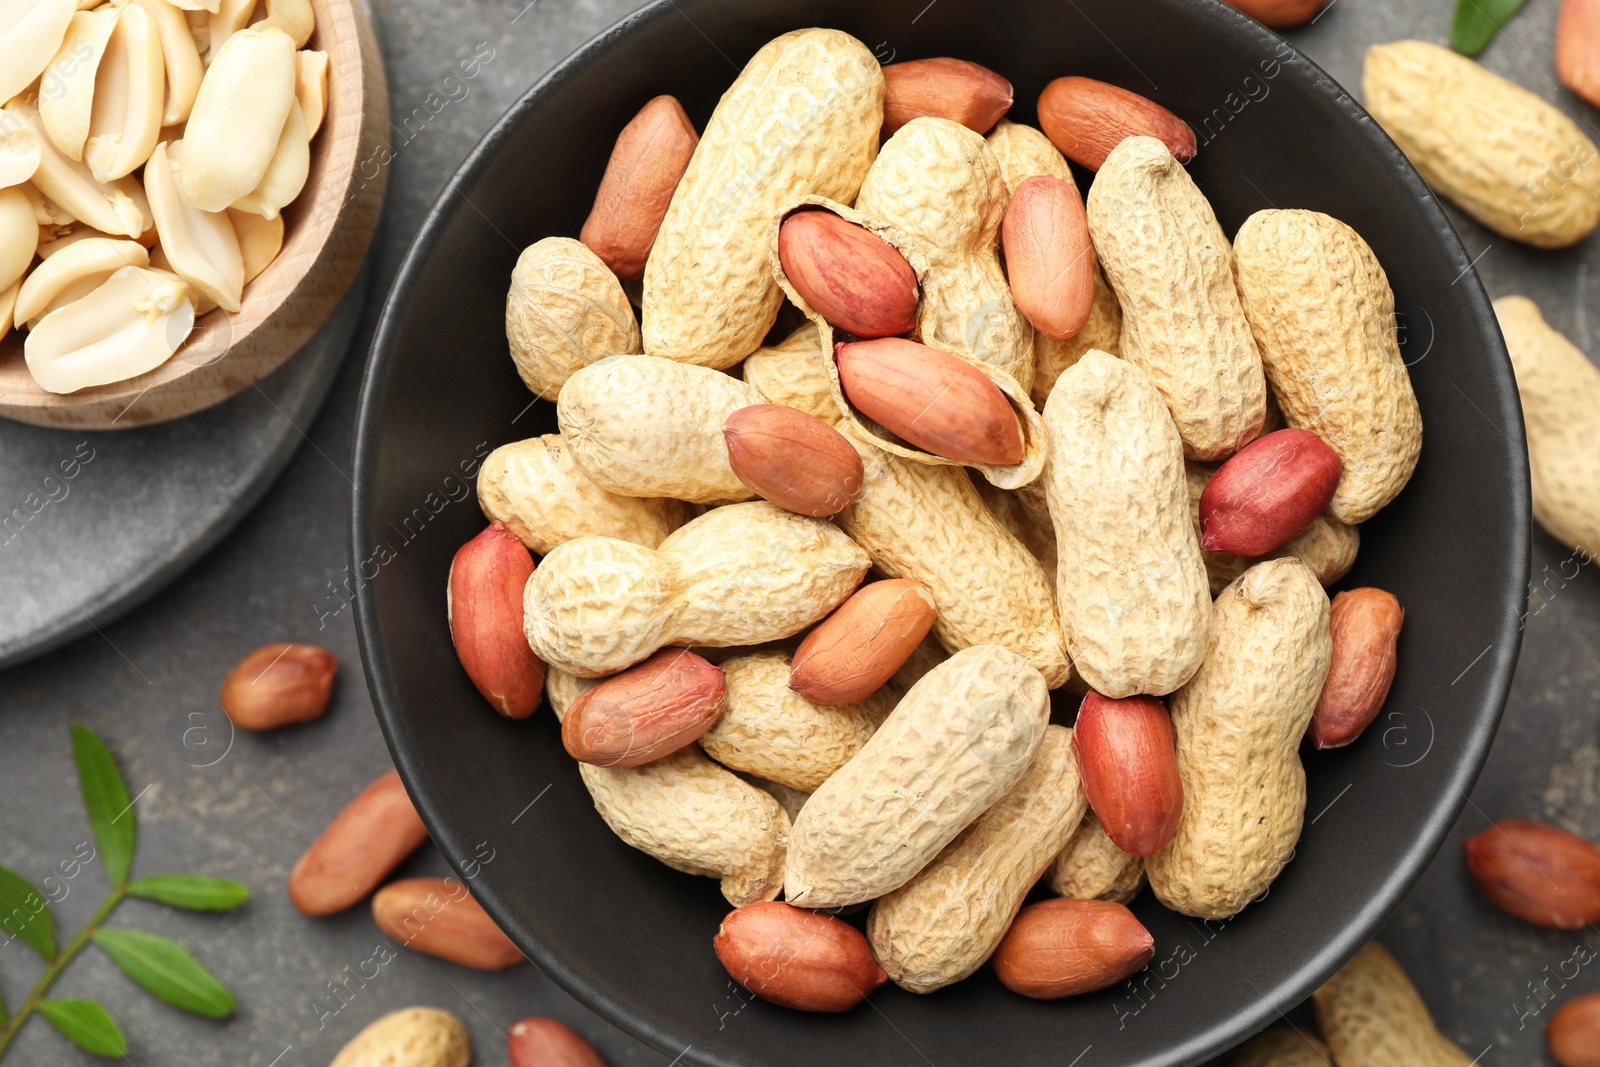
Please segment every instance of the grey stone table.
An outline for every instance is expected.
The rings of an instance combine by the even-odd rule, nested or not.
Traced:
[[[361,676],[351,616],[328,591],[345,567],[350,439],[361,360],[351,359],[285,475],[256,510],[190,571],[127,617],[33,662],[0,674],[0,862],[38,880],[88,837],[73,783],[67,724],[90,722],[113,747],[138,798],[141,872],[194,870],[248,881],[256,897],[234,915],[187,915],[132,901],[116,919],[179,938],[237,992],[240,1008],[227,1024],[197,1019],[151,1000],[91,949],[66,973],[59,995],[97,997],[121,1020],[130,1042],[129,1063],[243,1067],[312,1067],[328,1063],[342,1043],[379,1013],[416,1003],[454,1010],[471,1028],[481,1064],[503,1063],[503,1027],[525,1014],[554,1014],[592,1038],[615,1065],[666,1062],[577,1005],[530,965],[488,975],[404,952],[363,982],[351,977],[383,941],[365,908],[315,922],[292,911],[281,888],[306,843],[358,789],[389,766]],[[1548,819],[1600,840],[1600,578],[1541,532],[1534,540],[1534,573],[1542,584],[1500,739],[1451,839],[1382,934],[1413,974],[1446,1031],[1487,1064],[1549,1063],[1541,1044],[1547,1000],[1600,989],[1600,969],[1569,963],[1600,951],[1595,932],[1557,933],[1520,924],[1478,900],[1463,874],[1459,842],[1495,818],[1518,816]],[[541,72],[628,10],[629,0],[378,0],[375,15],[392,82],[392,169],[387,216],[375,249],[374,295],[383,292],[435,192],[484,130]],[[233,736],[214,709],[216,688],[225,671],[251,647],[282,639],[328,645],[344,664],[326,719],[266,736]],[[1519,290],[1537,298],[1555,324],[1587,347],[1597,241],[1569,253],[1533,253],[1460,223],[1492,296]],[[1365,44],[1406,36],[1443,40],[1451,5],[1445,0],[1338,0],[1317,24],[1292,36],[1344,83],[1356,85]],[[1489,65],[1595,122],[1555,89],[1549,50],[1556,0],[1536,0],[1485,57]],[[10,1062],[28,1065],[93,1063],[36,1020],[23,1033]],[[56,919],[69,932],[82,924],[102,894],[101,872],[93,867],[66,884]],[[0,947],[0,988],[13,1006],[36,979],[39,965],[16,942]],[[178,739],[195,714],[212,725],[213,753],[200,759]],[[425,848],[401,873],[447,874],[439,855]],[[356,340],[364,348],[378,309],[373,299]]]

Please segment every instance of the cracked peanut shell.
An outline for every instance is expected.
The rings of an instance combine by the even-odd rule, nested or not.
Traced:
[[[645,267],[643,292],[644,350],[653,355],[719,369],[730,367],[757,349],[774,322],[783,298],[767,264],[768,229],[779,205],[809,193],[847,202],[853,200],[877,152],[884,86],[878,62],[861,42],[839,30],[811,28],[792,31],[769,42],[755,54],[720,100],[671,199]]]
[[[1330,600],[1308,567],[1297,558],[1284,558],[1256,564],[1218,596],[1202,667],[1170,700],[1185,802],[1175,835],[1167,845],[1144,861],[1149,884],[1163,905],[1182,914],[1205,919],[1228,919],[1268,889],[1290,858],[1301,832],[1306,802],[1305,772],[1297,752],[1330,667]]]
[[[907,883],[874,903],[867,925],[867,937],[879,962],[895,983],[914,993],[928,993],[968,977],[994,953],[1031,889],[1069,840],[1088,808],[1069,729],[1051,724],[1027,772],[1014,787],[967,828]]]
[[[1345,223],[1317,211],[1261,210],[1245,221],[1235,238],[1235,258],[1240,293],[1266,369],[1288,425],[1314,432],[1340,455],[1344,470],[1328,510],[1338,520],[1351,525],[1365,521],[1396,497],[1414,472],[1422,444],[1422,417],[1397,341],[1393,293],[1383,269],[1365,241]]]
[[[860,188],[855,209],[915,238],[925,255],[923,268],[918,270],[922,293],[916,337],[923,343],[1002,370],[1026,393],[1033,380],[1033,329],[1014,304],[999,262],[998,240],[1007,194],[998,166],[981,135],[945,118],[920,117],[904,125],[885,143]]]

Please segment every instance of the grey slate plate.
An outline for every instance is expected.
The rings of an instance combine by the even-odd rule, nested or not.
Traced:
[[[365,268],[330,318],[297,355],[266,379],[221,404],[184,419],[120,432],[48,429],[0,419],[0,668],[12,666],[112,621],[177,576],[243,518],[282,471],[324,402],[357,326],[369,284]]]

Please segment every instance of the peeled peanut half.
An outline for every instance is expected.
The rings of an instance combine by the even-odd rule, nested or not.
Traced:
[[[228,312],[239,312],[245,272],[237,234],[227,212],[202,212],[191,203],[183,191],[181,179],[184,151],[183,142],[158,145],[144,170],[145,187],[155,221],[159,242],[173,271]]]
[[[203,316],[218,306],[214,300],[189,283],[188,288],[188,298],[193,306],[196,318]],[[171,273],[175,273],[163,247],[158,244],[151,252],[150,263],[151,268]]]
[[[30,180],[38,167],[40,159],[40,151],[37,134],[21,118],[6,111],[0,111],[0,188],[15,187]],[[0,63],[4,63],[4,58],[0,56]]]
[[[182,178],[184,192],[196,208],[220,212],[258,189],[278,153],[295,101],[296,65],[294,41],[280,29],[244,29],[232,34],[215,53],[202,82],[185,130],[185,161]]]
[[[39,229],[30,200],[19,188],[0,189],[0,289],[8,289],[20,279],[32,261],[38,243]]]
[[[144,8],[130,3],[121,10],[99,66],[84,158],[97,180],[107,181],[126,176],[145,163],[156,144],[161,128],[164,104],[165,72],[161,43],[154,20]]]
[[[131,0],[150,15],[159,39],[165,75],[165,89],[160,123],[165,128],[185,122],[188,117],[204,73],[199,49],[190,30],[182,7],[168,0]]]
[[[75,162],[83,160],[84,148],[89,135],[97,74],[105,52],[123,9],[106,7],[93,11],[80,11],[74,14],[60,49],[43,74],[40,86],[39,110],[44,130],[54,144],[65,157]]]
[[[296,94],[306,125],[308,138],[316,135],[326,114],[328,94],[328,57],[326,52],[307,50],[297,52],[297,79]]]
[[[14,311],[15,321],[32,325],[50,312],[82,298],[97,289],[119,270],[126,266],[147,267],[151,259],[144,248],[135,241],[102,237],[79,239],[45,260],[23,280]]]
[[[206,57],[208,63],[213,62],[221,48],[232,35],[243,30],[247,25],[257,5],[257,0],[214,0],[204,8],[208,13],[206,21],[208,50]]]
[[[4,291],[0,291],[0,339],[4,338],[11,328],[13,323],[12,309],[21,283],[16,283]]]
[[[309,39],[315,27],[315,17],[310,0],[265,0],[266,17],[252,24],[257,27],[272,26],[283,30],[293,39],[297,48],[303,47]]]
[[[27,89],[46,69],[62,44],[77,6],[74,0],[0,0],[0,100],[8,100]]]
[[[285,228],[281,214],[269,220],[257,214],[230,208],[227,214],[233,225],[243,260],[245,285],[259,276],[277,256],[283,245]]]
[[[40,225],[59,225],[79,220],[104,234],[138,238],[149,230],[150,212],[143,190],[138,181],[130,176],[107,182],[98,181],[83,162],[68,159],[44,133],[39,115],[7,106],[7,113],[23,116],[38,136],[41,160],[30,182],[49,205],[35,204]]]
[[[60,394],[128,379],[155,369],[172,356],[194,327],[194,309],[188,298],[186,283],[174,274],[131,266],[122,268],[94,292],[45,316],[28,334],[24,348],[26,364],[35,381],[47,391]]]
[[[277,219],[282,208],[292,202],[304,187],[309,174],[310,159],[308,131],[298,101],[292,101],[287,119],[274,155],[259,185],[247,195],[234,202],[233,208],[269,219]]]

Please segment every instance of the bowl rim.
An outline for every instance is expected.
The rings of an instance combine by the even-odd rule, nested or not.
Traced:
[[[1168,1050],[1162,1064],[1199,1063],[1236,1047],[1302,1002],[1376,934],[1443,846],[1485,764],[1504,712],[1523,637],[1515,607],[1502,619],[1494,643],[1479,658],[1487,662],[1486,698],[1496,708],[1494,715],[1477,717],[1465,740],[1465,756],[1445,785],[1448,793],[1421,824],[1415,840],[1359,911],[1358,918],[1305,958],[1279,987],[1266,991],[1251,1009],[1216,1023]],[[1527,590],[1532,539],[1530,481],[1524,424],[1514,373],[1491,302],[1457,232],[1436,195],[1399,148],[1348,90],[1289,41],[1221,0],[1201,0],[1211,19],[1224,21],[1241,42],[1279,51],[1285,66],[1300,66],[1311,90],[1325,94],[1334,110],[1356,127],[1378,157],[1409,187],[1423,224],[1432,231],[1450,265],[1460,268],[1470,315],[1499,388],[1499,417],[1508,432],[1512,554],[1503,577],[1505,601],[1517,606]],[[384,301],[364,372],[354,430],[351,524],[351,565],[373,533],[374,481],[380,447],[375,426],[391,374],[401,314],[448,221],[448,209],[534,112],[575,73],[621,39],[659,20],[682,15],[674,0],[652,0],[578,47],[533,84],[497,119],[445,183],[413,239]],[[393,721],[399,698],[383,647],[370,583],[358,583],[354,598],[358,642],[375,714],[395,765],[434,841],[456,874],[473,867],[473,840],[453,830],[443,799],[422,788],[422,754],[398,744]],[[678,1035],[632,1014],[607,991],[586,980],[534,937],[517,946],[556,984],[601,1017],[675,1062],[713,1067],[738,1067],[732,1060],[700,1048],[685,1049]],[[510,933],[518,927],[517,915],[491,886],[480,882],[472,891],[493,919]]]

